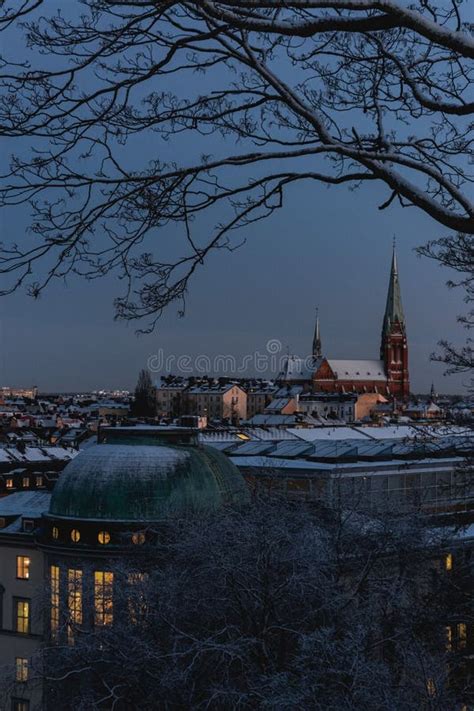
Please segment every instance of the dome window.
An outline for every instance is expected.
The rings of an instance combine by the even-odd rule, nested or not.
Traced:
[[[100,531],[98,534],[98,540],[100,544],[108,544],[110,541],[110,533],[107,531]]]
[[[73,529],[71,532],[71,540],[75,543],[79,542],[81,537],[80,531],[77,529]]]
[[[59,530],[55,525],[52,529],[52,535],[53,539],[57,540],[59,537]]]
[[[132,534],[132,538],[131,539],[133,544],[140,545],[142,545],[145,541],[145,533],[141,532],[136,532]]]

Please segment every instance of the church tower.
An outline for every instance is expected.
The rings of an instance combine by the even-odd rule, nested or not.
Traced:
[[[319,320],[318,309],[316,309],[316,321],[314,333],[313,337],[312,350],[312,355],[314,359],[320,359],[322,356],[322,348],[320,332],[320,325]]]
[[[396,253],[394,244],[393,251],[391,269],[381,340],[381,358],[384,363],[388,387],[390,394],[395,397],[408,398],[410,392],[408,366],[408,353],[405,318],[402,305]]]

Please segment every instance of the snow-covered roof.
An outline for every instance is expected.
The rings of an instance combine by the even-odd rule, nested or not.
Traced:
[[[383,360],[345,360],[329,359],[328,362],[330,367],[338,379],[343,380],[377,380],[386,381],[386,377]]]
[[[40,515],[48,510],[51,496],[51,492],[37,491],[24,491],[13,493],[0,499],[0,516],[9,516],[18,515],[34,517]]]
[[[369,436],[362,431],[359,431],[350,427],[314,427],[316,428],[298,429],[290,429],[289,431],[293,433],[301,439],[310,442],[317,440],[365,440]]]
[[[318,363],[315,359],[309,358],[304,359],[293,355],[288,355],[285,359],[282,372],[279,377],[284,380],[288,381],[295,380],[311,380],[313,374],[316,368]]]

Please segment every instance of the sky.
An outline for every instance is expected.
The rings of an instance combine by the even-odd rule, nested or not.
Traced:
[[[139,324],[114,321],[113,299],[121,292],[121,284],[113,276],[91,283],[72,277],[67,283],[55,282],[36,302],[21,292],[0,299],[0,386],[38,386],[41,392],[120,388],[133,388],[140,368],[152,366],[154,378],[159,379],[158,365],[168,358],[170,371],[177,373],[176,358],[188,355],[192,365],[199,356],[234,355],[239,369],[244,358],[248,360],[247,376],[255,373],[253,354],[276,350],[277,355],[288,352],[305,356],[310,354],[316,306],[320,316],[323,354],[335,358],[377,358],[390,268],[392,241],[396,235],[401,288],[407,323],[411,385],[413,392],[427,392],[433,382],[439,393],[464,392],[468,376],[443,376],[443,366],[429,361],[441,338],[460,344],[466,335],[455,319],[465,310],[461,292],[446,289],[449,273],[434,262],[417,257],[413,249],[429,240],[444,236],[445,230],[418,210],[402,208],[394,203],[384,212],[377,208],[388,196],[385,187],[373,182],[353,192],[345,186],[329,188],[312,183],[292,189],[282,210],[245,230],[246,243],[234,252],[218,251],[200,268],[190,286],[184,318],[179,318],[176,307],[170,306],[151,335],[136,335]],[[28,225],[28,211],[23,207],[1,212],[0,221],[2,240],[21,241]],[[187,163],[187,144],[179,138],[169,146],[177,163]],[[148,143],[136,144],[133,149],[136,161],[147,156]],[[4,142],[0,149],[4,162],[15,148]],[[275,360],[259,376],[272,377]]]

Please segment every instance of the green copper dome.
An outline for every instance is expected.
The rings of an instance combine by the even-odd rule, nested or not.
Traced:
[[[52,496],[49,513],[54,516],[79,519],[136,522],[158,521],[170,514],[212,510],[229,503],[244,503],[248,498],[248,489],[239,471],[223,453],[210,447],[191,447],[131,445],[108,445],[103,444],[91,447],[81,452],[65,468],[56,485]]]

